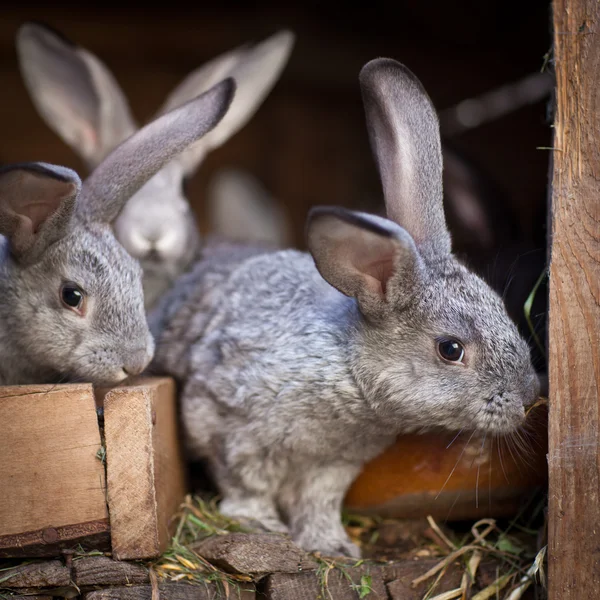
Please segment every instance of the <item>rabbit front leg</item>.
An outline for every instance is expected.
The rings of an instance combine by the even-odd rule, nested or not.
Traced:
[[[254,527],[258,526],[268,531],[283,533],[288,533],[288,528],[281,520],[274,499],[274,495],[278,485],[277,472],[258,460],[262,458],[259,453],[247,453],[247,447],[242,458],[236,451],[227,452],[226,443],[216,443],[209,457],[211,471],[222,498],[219,504],[219,511],[225,516]]]
[[[288,533],[288,527],[281,521],[271,494],[253,489],[249,489],[242,485],[232,485],[221,478],[218,485],[223,497],[219,505],[219,510],[223,515],[243,523],[249,521],[251,526],[256,524],[268,531],[283,533]]]
[[[269,531],[287,533],[288,529],[279,517],[274,498],[281,479],[281,469],[273,462],[265,459],[265,452],[234,418],[229,419],[223,415],[222,408],[203,376],[196,375],[188,380],[182,392],[182,414],[186,437],[186,444],[190,457],[206,459],[213,478],[222,498],[218,508],[222,514],[235,520],[256,522]]]
[[[279,502],[288,519],[293,542],[308,551],[319,552],[326,556],[339,556],[360,557],[360,550],[349,538],[341,522],[341,509],[346,492],[360,470],[360,465],[344,463],[335,463],[326,465],[321,464],[297,469],[297,475],[292,479],[288,478],[281,491]]]

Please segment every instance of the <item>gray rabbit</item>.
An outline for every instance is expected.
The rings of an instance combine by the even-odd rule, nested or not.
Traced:
[[[235,79],[237,91],[231,107],[218,126],[167,164],[132,197],[114,223],[116,237],[132,255],[140,260],[143,268],[146,308],[151,307],[159,296],[193,263],[200,249],[200,236],[196,221],[183,190],[185,179],[191,177],[207,154],[223,144],[246,124],[265,100],[280,76],[292,50],[295,35],[284,29],[252,47],[247,45],[232,50],[213,59],[191,73],[172,91],[156,115],[161,115],[192,99],[227,77]],[[67,40],[47,27],[28,22],[19,29],[16,46],[24,81],[37,110],[51,128],[83,158],[89,168],[93,168],[117,145],[138,129],[124,94],[111,72],[95,55]],[[260,196],[245,193],[245,212],[256,215],[246,223],[245,241],[255,241],[264,237],[262,223],[273,221],[270,213],[274,202],[264,204]],[[229,229],[215,233],[227,236]],[[258,227],[251,228],[258,215]],[[237,208],[243,202],[237,201],[232,207]]]
[[[219,508],[227,515],[257,520],[270,530],[290,532],[293,540],[305,549],[329,555],[359,555],[359,549],[348,539],[339,515],[347,489],[365,463],[395,441],[397,434],[430,430],[477,430],[495,435],[510,432],[524,423],[525,407],[537,398],[539,384],[531,363],[529,349],[508,316],[498,294],[453,257],[442,204],[442,163],[438,122],[433,105],[417,78],[406,67],[390,59],[375,59],[362,68],[360,80],[370,138],[382,180],[388,218],[323,206],[310,211],[306,229],[310,254],[292,250],[273,252],[224,244],[206,249],[205,257],[161,301],[149,319],[158,344],[154,367],[177,376],[183,384],[181,403],[189,456],[207,459],[223,498]]]
[[[114,237],[111,226],[130,197],[170,160],[212,129],[226,114],[235,89],[234,81],[227,79],[196,99],[163,115],[134,134],[105,157],[83,184],[75,172],[66,168],[44,163],[7,164],[0,171],[0,385],[70,381],[87,381],[97,384],[117,384],[128,376],[141,373],[151,360],[154,348],[144,309],[141,268]]]

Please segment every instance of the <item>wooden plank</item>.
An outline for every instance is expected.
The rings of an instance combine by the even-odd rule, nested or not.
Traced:
[[[344,566],[343,571],[339,568],[333,568],[326,572],[307,571],[295,574],[277,573],[267,576],[264,587],[264,593],[269,600],[303,600],[307,598],[327,598],[331,600],[355,600],[360,596],[357,590],[362,584],[364,592],[369,584],[372,590],[365,598],[393,598],[399,600],[422,599],[435,578],[422,583],[413,589],[411,581],[422,575],[440,561],[435,559],[424,559],[422,560],[408,560],[386,565],[366,564],[357,567]],[[459,563],[451,563],[436,588],[437,594],[456,588],[460,585],[463,569]]]
[[[0,556],[53,556],[61,548],[73,546],[89,535],[100,545],[105,542],[109,526],[105,495],[105,479],[103,465],[96,455],[101,445],[100,435],[91,384],[54,385],[0,387],[0,471]]]
[[[296,573],[303,570],[316,569],[318,565],[312,558],[287,538],[277,534],[261,533],[257,534],[234,533],[226,535],[213,536],[192,546],[193,550],[212,564],[225,571],[231,573],[245,574],[259,577],[269,573],[280,572]]]
[[[51,560],[49,561],[20,565],[2,571],[0,579],[2,580],[2,587],[11,589],[61,587],[69,586],[71,582],[70,570],[59,560]]]
[[[600,397],[600,209],[598,182],[600,178],[600,109],[598,91],[600,87],[600,3],[596,0],[553,0],[555,70],[557,82],[554,150],[553,154],[552,237],[550,276],[549,383],[550,398],[549,429],[549,600],[571,600],[596,597],[600,588],[600,441],[599,433]]]
[[[185,472],[181,453],[177,419],[175,385],[171,378],[150,378],[139,380],[136,385],[114,388],[104,396],[104,421],[107,465],[108,499],[110,517],[113,556],[118,559],[136,559],[157,557],[167,548],[173,528],[172,519],[185,495]]]
[[[204,586],[193,585],[178,583],[162,583],[157,586],[157,597],[161,600],[218,600],[225,597],[222,593],[218,592],[214,584],[208,583]],[[113,587],[89,592],[83,595],[84,600],[153,600],[152,586],[142,586]],[[230,585],[228,599],[233,600],[253,600],[256,596],[251,584],[242,584],[239,590]]]
[[[150,583],[149,569],[143,565],[114,560],[106,556],[87,556],[75,558],[72,563],[73,582],[81,589],[93,586],[114,586]]]
[[[436,579],[437,575],[413,587],[412,582],[440,562],[435,559],[405,561],[384,568],[386,572],[386,584],[389,600],[420,600],[427,595],[428,590]],[[456,563],[452,563],[440,579],[432,596],[455,589],[460,586],[464,567]]]

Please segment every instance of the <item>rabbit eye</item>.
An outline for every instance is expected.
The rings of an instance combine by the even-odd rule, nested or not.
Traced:
[[[83,313],[83,307],[85,298],[84,293],[79,286],[73,283],[69,282],[62,285],[60,292],[61,300],[65,306],[79,313]]]
[[[455,339],[449,338],[446,338],[437,340],[437,347],[440,357],[447,362],[458,363],[462,363],[465,353],[463,345]]]

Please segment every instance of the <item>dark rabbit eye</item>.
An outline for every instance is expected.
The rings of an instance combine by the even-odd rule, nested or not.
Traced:
[[[62,285],[60,293],[62,302],[65,306],[74,310],[77,312],[82,312],[85,297],[83,292],[80,287],[73,283],[68,282]]]
[[[449,362],[460,363],[464,357],[465,352],[464,348],[460,342],[451,338],[445,338],[437,341],[438,343],[438,350],[440,357],[444,360]]]

